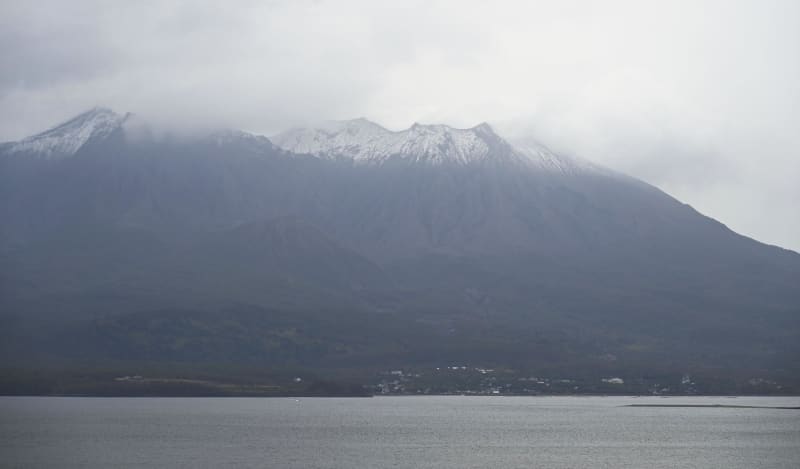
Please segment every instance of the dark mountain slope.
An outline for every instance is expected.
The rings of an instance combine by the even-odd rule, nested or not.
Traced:
[[[543,147],[522,152],[504,141],[484,125],[469,129],[417,125],[406,131],[390,132],[362,119],[321,129],[297,129],[274,139],[283,149],[264,138],[235,131],[192,138],[156,137],[129,129],[130,118],[97,109],[46,133],[0,147],[0,272],[2,317],[10,324],[5,333],[19,355],[44,347],[46,354],[70,354],[68,337],[82,337],[79,356],[158,359],[241,360],[237,337],[250,344],[305,323],[303,338],[289,356],[268,347],[271,364],[287,356],[308,366],[332,360],[340,364],[427,363],[446,358],[543,365],[546,361],[590,366],[606,354],[642,366],[665,364],[777,369],[795,366],[800,336],[800,255],[741,236],[646,183],[556,155]],[[191,342],[200,329],[223,342],[178,353],[169,344]],[[161,310],[182,317],[174,326],[154,327]],[[50,338],[28,342],[21,338],[37,331]],[[349,327],[327,327],[332,319]]]

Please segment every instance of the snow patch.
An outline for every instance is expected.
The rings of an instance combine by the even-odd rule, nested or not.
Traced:
[[[496,134],[488,124],[483,123],[469,129],[459,129],[444,125],[424,125],[416,123],[406,130],[393,132],[373,122],[362,118],[353,120],[327,122],[316,127],[293,129],[271,137],[272,142],[285,150],[300,154],[309,154],[324,159],[339,159],[350,160],[358,164],[381,164],[393,160],[397,160],[434,165],[450,164],[467,165],[478,163],[506,163],[530,166],[560,172],[574,172],[586,166],[580,162],[554,153],[542,145],[531,145],[521,148],[513,146]]]
[[[469,129],[458,129],[443,125],[428,125],[414,124],[408,129],[396,132],[391,131],[365,119],[356,119],[348,121],[329,122],[314,128],[301,128],[288,131],[270,138],[278,146],[295,153],[309,154],[326,159],[350,159],[358,163],[371,163],[378,164],[395,159],[432,164],[456,163],[461,165],[488,160],[493,156],[508,159],[519,160],[518,156],[485,124]]]
[[[73,155],[87,142],[92,139],[105,137],[121,126],[129,115],[121,116],[108,109],[102,108],[94,108],[42,133],[29,137],[17,142],[10,143],[7,149],[8,153],[27,153],[48,159],[55,159]]]

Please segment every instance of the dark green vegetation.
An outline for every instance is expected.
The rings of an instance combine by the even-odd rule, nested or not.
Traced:
[[[103,360],[104,366],[90,366],[52,362],[42,367],[13,368],[3,369],[0,379],[0,395],[43,395],[121,397],[185,397],[189,396],[228,397],[334,396],[347,397],[362,397],[372,395],[364,386],[346,376],[338,376],[334,379],[326,378],[307,370],[254,369],[228,364],[203,363],[199,365],[167,363],[137,362]],[[125,370],[146,370],[146,374],[125,374]]]
[[[406,370],[402,387],[389,392],[492,392],[497,386],[475,368],[504,369],[503,393],[799,393],[800,383],[800,255],[742,237],[648,185],[613,173],[596,171],[550,172],[502,160],[509,147],[498,137],[482,131],[498,159],[474,165],[420,165],[404,162],[375,166],[289,154],[258,137],[229,133],[190,140],[130,138],[123,127],[89,141],[73,155],[50,157],[0,148],[0,359],[5,393],[266,395],[377,392],[387,370]],[[459,365],[474,371],[466,374],[436,374],[433,369]],[[697,379],[694,388],[680,385],[684,374]],[[532,385],[527,377],[543,377],[550,386]],[[624,379],[623,385],[601,381],[613,377]],[[127,375],[143,379],[117,381]]]
[[[593,334],[593,340],[602,340],[603,349],[580,337],[580,329],[554,330],[549,334],[497,324],[490,328],[483,322],[462,322],[460,330],[435,328],[426,323],[409,322],[396,313],[362,313],[338,310],[320,314],[239,306],[212,312],[192,310],[159,310],[93,318],[6,322],[3,355],[5,362],[0,393],[17,394],[166,395],[260,395],[449,394],[582,394],[796,394],[800,388],[792,363],[783,370],[752,367],[710,366],[685,354],[669,354],[670,349],[636,350],[636,345]],[[122,376],[143,376],[144,380],[116,381]],[[625,379],[623,385],[606,381],[614,377]],[[692,382],[682,382],[688,374]]]

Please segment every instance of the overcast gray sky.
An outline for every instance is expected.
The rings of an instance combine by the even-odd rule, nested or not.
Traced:
[[[800,252],[800,1],[522,1],[266,1],[0,1],[0,141],[22,138],[97,104],[135,113],[149,120],[180,126],[227,126],[268,134],[306,122],[364,116],[396,130],[417,122],[469,126],[487,120],[508,135],[531,135],[560,151],[575,154],[644,179],[741,233]]]

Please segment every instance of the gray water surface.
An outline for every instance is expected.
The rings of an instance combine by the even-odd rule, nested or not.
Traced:
[[[310,398],[96,398],[0,397],[0,467],[180,467],[387,468],[794,468],[800,467],[800,411],[768,409],[620,407],[631,404],[713,404],[769,406],[800,406],[800,398],[707,397],[685,398],[577,397],[451,397]]]

